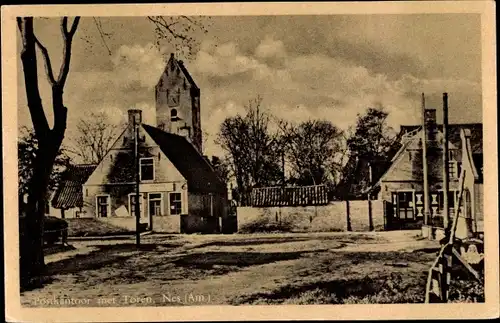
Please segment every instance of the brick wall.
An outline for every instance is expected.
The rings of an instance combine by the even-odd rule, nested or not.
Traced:
[[[264,208],[242,207],[238,207],[237,211],[238,231],[242,232],[277,229],[287,231],[300,232],[343,231],[347,231],[347,206],[346,201],[335,201],[323,206],[289,207],[270,207]],[[351,226],[353,231],[369,231],[368,201],[349,201],[350,218]],[[383,230],[384,224],[382,201],[372,201],[372,217],[375,230]]]

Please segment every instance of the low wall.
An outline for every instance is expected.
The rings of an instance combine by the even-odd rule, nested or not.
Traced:
[[[102,218],[95,218],[99,221],[107,223],[114,226],[126,229],[130,231],[135,231],[136,229],[136,222],[135,217],[114,217],[104,218],[100,217]]]
[[[180,219],[181,219],[180,215],[171,215],[167,216],[162,216],[154,217],[153,220],[153,231],[155,232],[168,233],[180,233],[181,224]]]
[[[157,232],[166,233],[180,233],[180,215],[173,215],[171,216],[159,216],[153,218],[153,231]],[[105,222],[118,227],[124,228],[131,231],[136,231],[136,221],[135,217],[110,217],[108,218],[98,218],[99,221]],[[141,223],[145,222],[146,219],[141,218]]]
[[[298,232],[344,231],[348,230],[348,219],[347,212],[349,208],[349,220],[352,231],[369,231],[369,222],[368,201],[335,201],[323,206],[289,207],[268,207],[264,208],[246,207],[238,207],[237,212],[238,232],[268,231],[279,230]],[[379,200],[371,201],[373,226],[375,230],[384,230],[383,203]]]

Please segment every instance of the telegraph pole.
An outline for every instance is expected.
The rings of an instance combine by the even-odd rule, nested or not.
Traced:
[[[424,214],[424,226],[426,232],[426,236],[431,237],[431,228],[432,224],[430,220],[430,201],[429,192],[428,173],[427,150],[427,146],[428,142],[427,133],[425,98],[424,92],[422,95],[422,139],[422,156],[423,180]]]
[[[374,230],[373,220],[372,211],[371,190],[370,192],[372,185],[372,162],[368,163],[369,176],[368,181],[368,185],[370,188],[370,189],[367,194],[368,204],[369,228],[369,230],[372,231]]]
[[[444,223],[444,227],[447,233],[449,231],[451,222],[450,218],[449,209],[449,201],[448,197],[449,187],[449,174],[448,170],[449,166],[449,161],[448,124],[448,94],[443,92],[443,208],[444,218],[443,216]]]
[[[139,170],[139,165],[138,136],[138,124],[135,115],[133,124],[134,128],[134,150],[135,172],[135,206],[136,228],[136,246],[140,248],[140,206],[139,185],[140,181]]]

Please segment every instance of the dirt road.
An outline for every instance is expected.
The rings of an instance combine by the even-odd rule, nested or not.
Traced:
[[[118,306],[169,306],[223,304],[278,304],[282,303],[303,304],[346,303],[422,302],[426,271],[433,259],[436,243],[418,238],[418,231],[395,231],[393,232],[347,233],[196,235],[151,235],[142,237],[142,246],[138,251],[133,240],[80,241],[71,243],[75,249],[47,257],[50,276],[43,287],[23,292],[21,298],[24,306]]]

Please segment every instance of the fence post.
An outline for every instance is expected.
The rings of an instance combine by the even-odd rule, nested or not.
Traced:
[[[372,210],[372,202],[370,198],[370,196],[368,193],[368,208],[369,226],[369,231],[373,231],[374,229],[373,223]]]
[[[346,213],[347,227],[347,231],[352,231],[350,216],[350,207],[349,200],[346,200]]]

